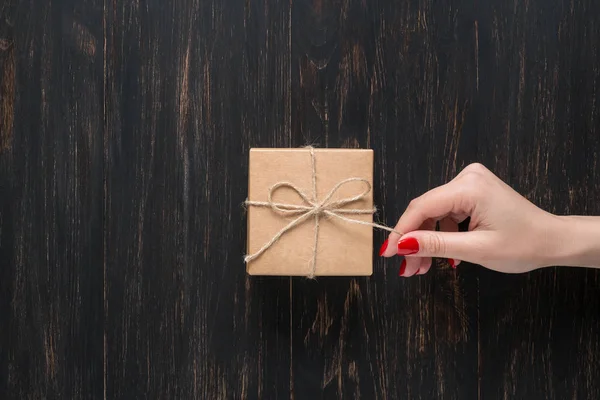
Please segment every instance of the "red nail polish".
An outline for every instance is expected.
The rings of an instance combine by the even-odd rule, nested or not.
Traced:
[[[452,268],[456,268],[456,265],[455,260],[450,258],[449,260],[448,258],[448,261]]]
[[[386,249],[387,249],[388,245],[388,240],[390,239],[386,239],[381,246],[379,252],[379,256],[382,256]]]
[[[403,239],[398,242],[398,250],[397,254],[400,255],[408,255],[417,253],[419,250],[419,244],[417,240],[413,238],[406,238],[408,239]]]
[[[401,264],[399,272],[399,276],[403,276],[404,273],[406,269],[406,265],[407,265],[406,259],[404,259]]]

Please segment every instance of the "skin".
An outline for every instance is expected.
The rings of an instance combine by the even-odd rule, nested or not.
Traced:
[[[392,257],[397,255],[399,242],[413,237],[418,243],[418,253],[405,256],[406,267],[402,276],[407,277],[428,273],[433,257],[452,259],[457,266],[461,259],[503,273],[522,273],[549,266],[576,266],[600,268],[600,217],[560,216],[549,213],[537,207],[511,188],[481,164],[470,164],[450,182],[429,191],[411,202],[395,227],[395,231],[404,232],[402,236],[392,232],[388,238],[388,244],[381,256]],[[458,224],[467,218],[471,218],[467,232],[458,232]],[[440,231],[434,231],[437,220],[440,224]]]

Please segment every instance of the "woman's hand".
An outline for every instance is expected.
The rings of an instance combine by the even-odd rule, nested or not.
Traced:
[[[449,183],[434,189],[413,200],[397,223],[395,230],[404,233],[403,237],[393,232],[381,247],[380,254],[386,257],[397,255],[405,256],[399,275],[407,277],[417,274],[424,274],[431,268],[431,257],[447,258],[451,265],[455,266],[462,260],[481,265],[492,270],[508,273],[520,273],[551,265],[581,265],[576,262],[585,262],[589,265],[600,265],[600,219],[585,217],[559,217],[540,209],[512,189],[481,164],[471,164]],[[470,216],[468,232],[458,232],[458,224]],[[440,231],[434,231],[439,220]]]

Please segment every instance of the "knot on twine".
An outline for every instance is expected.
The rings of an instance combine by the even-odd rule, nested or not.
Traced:
[[[311,156],[312,176],[312,193],[310,197],[295,185],[288,182],[278,182],[269,188],[268,201],[264,202],[246,200],[244,205],[270,208],[275,212],[285,216],[298,216],[274,235],[272,239],[264,245],[256,252],[245,257],[245,262],[250,262],[261,255],[277,242],[287,232],[298,226],[310,218],[314,218],[315,223],[313,252],[312,257],[311,270],[307,277],[314,278],[316,270],[316,263],[320,218],[324,216],[334,217],[349,223],[360,224],[398,233],[393,229],[379,224],[351,218],[344,215],[375,214],[377,208],[365,209],[348,209],[343,207],[366,198],[371,190],[371,185],[367,179],[352,177],[338,182],[320,202],[317,198],[317,189],[316,160],[314,148],[308,147]],[[332,201],[335,194],[341,187],[351,182],[361,182],[365,184],[365,190],[359,194],[338,200]],[[288,188],[295,192],[302,200],[304,204],[277,203],[273,199],[274,193],[280,188]]]

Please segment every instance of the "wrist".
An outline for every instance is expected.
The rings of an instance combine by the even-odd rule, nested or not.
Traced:
[[[600,268],[600,217],[566,216],[558,216],[552,215],[550,224],[547,227],[546,235],[548,239],[546,245],[544,266],[569,266],[596,267]]]

